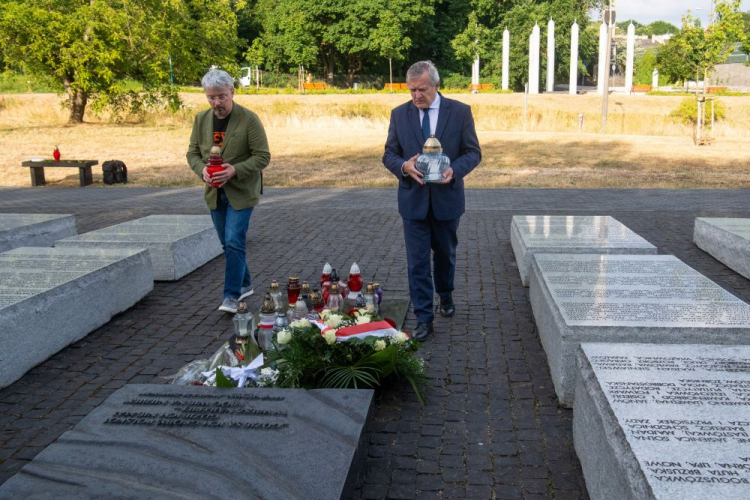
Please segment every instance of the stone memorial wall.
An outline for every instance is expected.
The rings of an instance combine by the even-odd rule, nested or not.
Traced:
[[[750,498],[750,346],[623,344],[582,344],[578,354],[579,375],[577,383],[573,424],[575,447],[581,463],[591,500],[608,499],[685,499],[718,500]]]
[[[0,498],[22,498],[31,490],[42,497],[75,498],[178,498],[316,499],[321,500],[352,498],[366,455],[365,425],[373,397],[372,390],[225,389],[163,385],[128,385],[115,393],[77,425],[44,450],[19,472],[0,487]]]
[[[701,343],[706,344],[750,344],[750,306],[673,256],[590,255],[538,254],[534,256],[530,296],[533,312],[547,357],[556,391],[562,404],[572,406],[574,398],[575,368],[575,354],[581,342],[641,342],[659,344]]]
[[[514,216],[511,225],[511,243],[524,286],[529,286],[531,267],[531,256],[536,253],[595,254],[657,254],[657,248],[613,218],[608,216]]]
[[[168,281],[177,280],[223,253],[222,248],[212,223],[210,216],[198,215],[153,215],[119,224],[73,237],[60,240],[54,245],[61,247],[111,248],[148,248],[154,271],[154,279]]]
[[[730,268],[750,280],[750,219],[734,218],[696,218],[694,229],[694,241],[697,246]]]
[[[56,240],[73,236],[77,234],[75,215],[37,214],[0,214],[0,253],[24,246],[52,246]]]
[[[0,254],[0,367],[0,388],[9,385],[38,363],[42,362],[66,346],[84,337],[93,330],[106,323],[112,316],[129,308],[153,289],[153,274],[146,250],[128,249],[93,249],[24,247]]]

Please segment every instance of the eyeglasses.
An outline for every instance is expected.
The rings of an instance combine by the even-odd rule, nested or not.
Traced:
[[[230,97],[230,94],[221,94],[217,95],[206,95],[207,100],[211,102],[212,101],[223,101]]]

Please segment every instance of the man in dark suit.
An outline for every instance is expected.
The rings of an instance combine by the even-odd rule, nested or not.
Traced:
[[[418,324],[412,337],[424,341],[432,332],[434,315],[433,296],[436,291],[440,299],[440,314],[445,317],[453,316],[455,309],[453,298],[457,233],[460,217],[465,212],[464,179],[481,161],[481,152],[470,107],[465,104],[446,98],[439,93],[439,74],[431,61],[421,61],[412,65],[407,72],[406,77],[412,100],[392,110],[383,164],[399,179],[398,206],[403,223],[407,258],[410,295]],[[442,183],[425,183],[421,172],[416,169],[416,161],[427,138],[433,133],[440,142],[444,153],[451,161],[451,166],[444,173]],[[434,281],[432,271],[431,260],[434,265]]]

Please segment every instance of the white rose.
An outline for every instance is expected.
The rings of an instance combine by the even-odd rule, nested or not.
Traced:
[[[407,340],[407,336],[404,332],[400,331],[397,332],[397,333],[392,336],[392,341],[396,343],[403,343]]]
[[[377,340],[374,344],[374,350],[376,351],[380,351],[386,348],[386,343],[385,341],[381,339],[382,340]]]
[[[279,331],[277,334],[277,340],[278,344],[286,344],[290,342],[292,337],[291,331],[290,331],[286,329]]]
[[[311,325],[310,321],[304,318],[299,320],[295,321],[290,324],[290,327],[295,328],[307,328],[311,326]]]
[[[328,326],[332,328],[338,328],[341,324],[341,322],[343,318],[341,315],[337,314],[330,314],[326,320],[327,327]]]
[[[356,324],[360,325],[365,324],[371,322],[371,317],[366,315],[361,315],[356,318]]]
[[[324,321],[332,314],[330,310],[328,309],[324,309],[320,314],[321,317]]]
[[[323,335],[327,343],[330,345],[334,344],[336,341],[336,331],[338,331],[334,329],[330,329],[325,331]]]

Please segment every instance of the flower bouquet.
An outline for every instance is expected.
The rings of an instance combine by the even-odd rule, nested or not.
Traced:
[[[320,388],[376,388],[391,380],[403,377],[410,383],[420,402],[424,401],[423,393],[427,378],[427,364],[416,354],[420,344],[372,312],[354,310],[347,314],[323,310],[318,316],[292,322],[288,328],[274,333],[273,348],[261,353],[256,343],[248,342],[241,347],[228,341],[211,359],[195,361],[185,366],[174,378],[173,383],[187,385],[205,385],[223,387],[247,387]]]
[[[416,354],[420,344],[370,312],[355,310],[351,314],[333,313],[325,309],[316,320],[304,319],[291,323],[289,329],[278,332],[275,341],[277,348],[267,354],[267,364],[278,371],[275,387],[303,388],[377,388],[389,379],[402,377],[410,383],[419,400],[423,402],[423,391],[427,378],[427,365]]]

